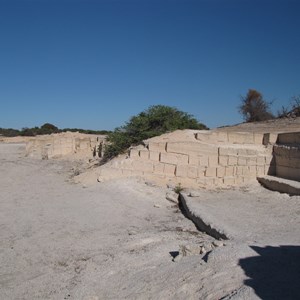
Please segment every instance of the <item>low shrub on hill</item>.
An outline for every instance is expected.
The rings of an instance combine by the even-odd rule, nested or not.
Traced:
[[[117,128],[112,132],[108,134],[108,139],[109,143],[105,148],[104,155],[102,161],[104,163],[116,156],[126,151],[131,146],[141,144],[143,140],[179,129],[208,129],[205,125],[199,122],[191,115],[185,112],[180,111],[176,108],[162,105],[158,105],[154,106],[150,106],[149,108],[135,116],[131,117],[129,121],[123,126]]]

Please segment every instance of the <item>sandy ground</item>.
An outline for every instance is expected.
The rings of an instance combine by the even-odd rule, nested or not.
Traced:
[[[300,274],[300,242],[296,232],[292,233],[294,227],[289,225],[292,216],[294,224],[299,212],[288,215],[292,208],[287,204],[288,210],[275,209],[275,217],[265,204],[272,191],[238,189],[234,195],[230,193],[218,193],[211,204],[220,205],[218,213],[221,219],[223,204],[225,219],[235,218],[227,201],[222,202],[223,197],[233,198],[232,207],[236,206],[239,197],[258,198],[262,202],[258,209],[264,206],[266,219],[271,217],[276,226],[276,218],[280,218],[281,229],[280,234],[276,235],[279,227],[269,228],[266,235],[259,235],[258,230],[251,231],[251,224],[259,225],[255,219],[255,206],[246,206],[248,217],[253,219],[247,227],[247,219],[240,218],[241,230],[247,230],[248,235],[245,239],[226,241],[225,245],[207,253],[182,256],[182,246],[193,248],[205,243],[210,246],[214,239],[196,230],[194,224],[185,217],[174,203],[167,201],[165,197],[167,189],[149,186],[134,179],[118,180],[86,187],[73,183],[74,167],[71,162],[59,160],[50,160],[44,161],[25,158],[23,154],[24,144],[0,144],[0,299],[87,299],[91,300],[108,299],[299,299],[300,295],[298,290]],[[299,210],[299,203],[293,197],[294,208]],[[285,235],[284,246],[279,240]],[[290,196],[283,196],[285,204]],[[286,231],[282,230],[286,224]],[[180,250],[180,254],[173,260]]]

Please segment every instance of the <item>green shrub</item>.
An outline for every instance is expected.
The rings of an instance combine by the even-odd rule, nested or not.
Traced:
[[[131,146],[141,144],[143,140],[179,129],[208,129],[204,124],[200,123],[190,114],[180,111],[176,108],[162,105],[157,105],[155,106],[151,106],[146,110],[131,118],[124,126],[116,128],[114,131],[108,134],[108,139],[109,143],[105,148],[104,155],[102,161],[104,163],[116,156],[126,151]]]

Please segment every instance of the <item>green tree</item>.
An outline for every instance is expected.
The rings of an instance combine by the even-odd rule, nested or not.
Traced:
[[[44,124],[40,127],[39,134],[45,134],[58,133],[60,130],[54,125],[50,123],[46,123]]]
[[[154,106],[150,106],[149,108],[135,116],[131,117],[129,121],[124,126],[116,128],[114,131],[108,134],[108,141],[111,143],[105,147],[104,155],[101,163],[103,163],[116,156],[119,154],[123,153],[132,145],[136,145],[141,144],[143,140],[179,129],[208,129],[204,124],[200,123],[191,115],[185,112],[180,111],[176,108],[162,105],[158,105]]]
[[[270,110],[271,103],[264,100],[262,94],[259,92],[253,89],[249,89],[247,94],[245,97],[241,96],[241,104],[239,107],[239,111],[242,115],[245,121],[248,122],[263,121],[268,120],[274,118],[274,117]]]

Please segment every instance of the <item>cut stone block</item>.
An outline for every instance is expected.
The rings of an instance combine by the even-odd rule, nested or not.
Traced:
[[[228,164],[228,156],[219,156],[219,165],[223,166],[227,166]]]
[[[149,151],[153,151],[164,152],[166,151],[166,143],[164,142],[149,142],[148,147]]]
[[[188,155],[179,154],[171,153],[161,153],[160,157],[160,161],[164,163],[171,164],[188,164]]]
[[[171,164],[165,164],[164,167],[164,174],[168,175],[169,176],[175,176],[175,174],[176,166]]]
[[[134,170],[136,170],[146,172],[153,172],[153,163],[149,161],[134,160],[132,163],[132,166]]]
[[[159,161],[160,157],[160,152],[154,151],[149,151],[149,159],[153,161]]]
[[[181,177],[187,177],[188,175],[188,166],[184,165],[177,165],[176,170],[176,176]]]
[[[190,178],[194,178],[194,179],[198,177],[198,167],[194,166],[189,166],[188,169],[188,177]]]
[[[218,154],[218,150],[217,146],[213,145],[206,144],[199,142],[168,142],[167,147],[167,152],[172,153],[188,154],[201,155],[216,155]]]
[[[139,151],[139,155],[141,159],[148,160],[149,158],[149,151],[145,149],[146,150],[141,150]]]
[[[216,177],[216,167],[207,167],[205,172],[205,176],[208,177]]]

